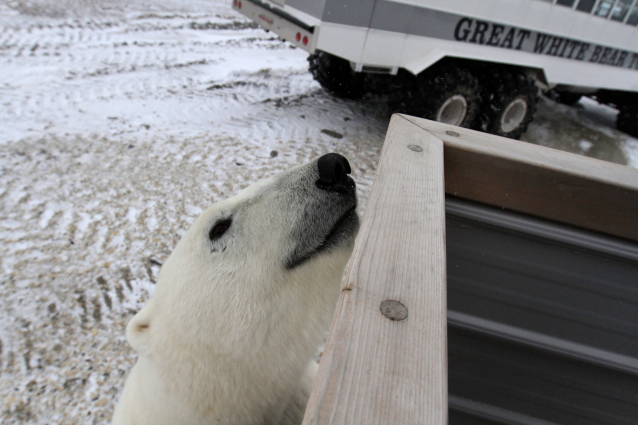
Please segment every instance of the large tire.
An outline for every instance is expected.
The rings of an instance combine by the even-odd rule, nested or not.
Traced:
[[[493,134],[514,139],[518,139],[525,132],[535,113],[538,100],[538,90],[533,79],[517,71],[493,66],[485,68],[480,74],[483,102],[481,116],[477,123],[477,129]]]
[[[443,60],[418,75],[414,81],[413,86],[409,91],[410,99],[406,102],[408,109],[408,113],[424,118],[449,124],[468,128],[472,126],[478,114],[481,103],[481,99],[478,80],[461,62],[452,60]]]
[[[617,119],[616,125],[618,129],[634,137],[638,137],[638,104],[634,104],[621,107],[618,114]]]
[[[362,97],[365,93],[364,77],[361,73],[357,73],[352,70],[350,64],[347,60],[338,57],[321,51],[318,51],[308,57],[309,65],[309,69],[314,78],[325,90],[334,95],[339,97],[352,99]]]

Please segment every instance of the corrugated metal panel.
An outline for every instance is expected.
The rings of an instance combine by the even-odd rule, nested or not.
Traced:
[[[638,417],[638,377],[562,356],[523,346],[503,340],[457,329],[451,326],[448,332],[450,404],[453,409],[459,407],[454,405],[455,397],[482,404],[473,411],[475,417],[485,417],[489,415],[503,423],[517,424],[542,423],[538,420],[565,425],[635,425]]]
[[[457,414],[503,423],[524,424],[529,418],[564,424],[635,424],[638,417],[638,244],[449,197],[447,204],[448,309],[449,339],[450,404],[455,414],[450,417],[451,424]]]

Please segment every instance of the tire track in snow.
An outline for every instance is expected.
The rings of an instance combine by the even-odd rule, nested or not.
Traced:
[[[197,214],[212,202],[226,198],[252,182],[334,150],[351,158],[363,211],[387,121],[378,108],[333,99],[321,92],[306,71],[305,55],[263,32],[231,23],[237,16],[147,16],[127,19],[95,20],[99,25],[67,19],[0,32],[0,116],[7,117],[15,131],[0,135],[0,235],[8,243],[0,244],[0,267],[3,272],[0,288],[0,395],[7,403],[0,416],[3,424],[78,423],[106,424],[134,357],[124,338],[125,323],[151,296],[160,266]],[[325,128],[344,135],[338,139],[319,132]]]
[[[8,68],[43,67],[56,66],[56,74],[63,74],[64,79],[46,74],[44,83],[31,73],[6,72],[0,92],[5,100],[1,106],[7,116],[33,118],[40,123],[41,130],[49,130],[57,122],[64,122],[69,109],[82,112],[84,103],[96,101],[131,100],[131,96],[154,97],[152,91],[158,89],[168,95],[182,94],[188,97],[193,96],[194,74],[215,68],[219,61],[211,57],[211,51],[219,50],[220,36],[223,41],[229,38],[215,34],[209,42],[206,34],[186,43],[173,40],[163,41],[153,40],[158,36],[147,33],[154,28],[162,34],[164,27],[149,23],[142,39],[130,41],[130,34],[114,34],[113,25],[102,26],[89,24],[78,28],[56,27],[30,28],[31,34],[24,35],[26,39],[8,49]],[[238,103],[249,101],[252,95],[257,101],[276,92],[248,90],[237,98]],[[264,36],[265,44],[271,47],[282,48],[282,44],[269,36]],[[89,79],[93,81],[88,91],[85,84],[72,84],[77,79]],[[209,108],[194,107],[190,112],[211,111],[217,107],[213,105]],[[247,33],[230,37],[235,39],[253,35],[254,31],[250,28]],[[216,26],[243,27],[234,21],[230,24],[224,23]],[[64,108],[55,108],[52,116],[50,106],[60,103]],[[160,70],[152,76],[150,85],[146,74]],[[122,74],[130,74],[132,78],[114,78]],[[87,28],[99,33],[85,35]],[[188,30],[194,33],[206,33],[201,30]],[[129,132],[135,130],[129,127],[120,131]],[[27,50],[32,51],[29,56],[22,55]],[[85,117],[78,117],[75,122],[83,121]],[[45,109],[47,117],[40,116]],[[122,33],[122,28],[117,27],[117,32]],[[64,116],[54,114],[59,110]],[[189,27],[196,26],[191,20]],[[105,93],[97,97],[95,93]],[[234,94],[231,104],[238,94]],[[208,25],[208,19],[203,25]]]

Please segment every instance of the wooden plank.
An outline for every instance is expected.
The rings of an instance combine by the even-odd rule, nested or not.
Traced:
[[[463,198],[632,240],[638,241],[638,170],[624,166],[544,147],[408,116],[402,116],[406,119],[444,141],[444,160],[446,193]]]
[[[390,123],[369,204],[356,245],[321,362],[318,377],[302,424],[338,425],[373,424],[445,424],[447,420],[447,354],[445,224],[442,141],[417,127],[402,117],[395,115]],[[407,319],[391,321],[380,310],[381,303],[389,300],[398,301],[407,308]]]

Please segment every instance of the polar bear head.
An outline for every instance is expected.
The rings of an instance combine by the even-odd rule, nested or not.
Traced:
[[[168,368],[172,362],[184,362],[184,358],[230,356],[240,362],[256,353],[263,357],[279,357],[290,366],[304,356],[306,362],[320,342],[334,310],[343,271],[352,250],[359,223],[356,211],[357,200],[354,181],[349,176],[350,166],[345,158],[337,154],[327,154],[305,165],[299,166],[250,186],[236,196],[213,205],[204,211],[182,238],[161,269],[155,293],[145,308],[133,318],[127,329],[127,339],[140,354],[159,361],[164,358]]]

